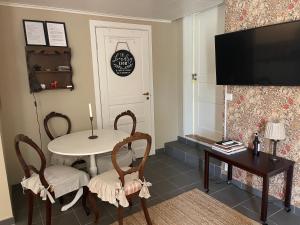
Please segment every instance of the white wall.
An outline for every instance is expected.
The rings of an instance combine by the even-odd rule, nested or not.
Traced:
[[[8,185],[7,176],[4,160],[4,156],[2,144],[1,125],[1,120],[0,122],[0,203],[0,223],[2,221],[13,217],[12,212],[10,197]]]
[[[224,33],[224,20],[225,18],[224,5],[221,5],[184,19],[186,27],[183,28],[189,33],[185,34],[184,45],[185,52],[184,55],[184,107],[184,128],[185,134],[192,133],[198,134],[205,137],[215,139],[220,139],[223,134],[223,117],[224,107],[223,86],[216,86],[214,36],[217,34]],[[194,82],[194,89],[191,79],[191,75],[194,71],[197,75],[197,81]]]

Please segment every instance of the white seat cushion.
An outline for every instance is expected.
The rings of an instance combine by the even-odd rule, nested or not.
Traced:
[[[110,154],[102,155],[98,155],[96,161],[98,172],[98,174],[114,169],[112,162],[111,156],[111,152]],[[126,149],[122,149],[117,155],[117,162],[120,167],[127,167],[131,165],[133,161],[133,152],[130,150]]]
[[[83,186],[87,186],[89,182],[89,175],[86,173],[77,169],[71,167],[65,166],[52,166],[45,169],[45,177],[48,182],[53,188],[55,195],[56,199],[57,198],[73,191],[77,190],[81,187]]]
[[[124,198],[124,196],[120,196],[120,192],[121,188],[124,192],[122,194],[126,193],[125,194],[126,196],[139,191],[142,187],[142,183],[139,180],[138,176],[138,172],[135,172],[131,174],[126,175],[125,178],[125,184],[123,189],[122,189],[122,185],[120,179],[119,181],[119,176],[116,170],[112,170],[108,171],[101,174],[97,176],[92,178],[88,186],[90,190],[92,193],[96,193],[97,195],[101,200],[106,201],[117,206],[118,206],[118,200],[119,202],[121,197]],[[122,170],[125,171],[131,168],[129,167],[123,167]],[[123,207],[127,207],[129,205],[127,204],[123,204],[123,206],[121,202],[120,203]]]
[[[51,166],[46,168],[44,174],[45,178],[49,185],[51,189],[55,194],[55,198],[58,198],[66,194],[76,190],[83,186],[87,186],[89,182],[89,176],[84,172],[71,167],[63,166]],[[36,195],[41,191],[43,187],[38,175],[34,173],[31,177],[21,182],[24,188],[32,190]],[[49,187],[44,187],[46,189]]]

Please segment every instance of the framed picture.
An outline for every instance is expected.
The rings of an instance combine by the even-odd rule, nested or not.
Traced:
[[[23,20],[23,24],[25,37],[26,45],[31,45],[46,46],[47,44],[45,33],[45,28],[44,23],[43,21],[31,20]]]
[[[49,46],[64,47],[68,47],[67,35],[66,32],[65,23],[61,22],[45,21],[47,33],[48,42]]]

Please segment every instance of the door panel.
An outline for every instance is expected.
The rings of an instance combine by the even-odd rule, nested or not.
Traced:
[[[112,127],[116,116],[123,111],[130,110],[137,116],[137,131],[148,133],[153,136],[154,134],[154,122],[151,115],[153,109],[151,109],[152,102],[152,95],[151,90],[152,84],[150,64],[149,36],[149,32],[141,30],[110,28],[97,28],[96,31],[98,51],[99,75],[101,98],[102,126],[103,128]],[[135,61],[135,69],[130,75],[123,77],[116,75],[111,68],[110,64],[111,56],[118,50],[122,50],[123,49],[128,50],[134,55]],[[128,132],[131,132],[132,122],[130,118],[120,118],[118,128]],[[144,154],[140,150],[144,148],[146,144],[136,143],[134,146],[138,152],[137,154],[138,158]],[[142,95],[148,92],[150,96]],[[152,147],[152,152],[154,152],[154,143]]]
[[[220,21],[219,16],[219,8],[213,8],[195,16],[194,21],[195,26],[194,29],[195,35],[194,33],[195,42],[193,59],[195,63],[195,72],[197,75],[197,80],[193,82],[194,88],[193,96],[194,96],[194,122],[195,128],[194,133],[195,133],[201,136],[215,140],[221,140],[223,133],[224,93],[222,86],[216,86],[215,64],[214,37],[217,34],[224,32],[224,21]]]

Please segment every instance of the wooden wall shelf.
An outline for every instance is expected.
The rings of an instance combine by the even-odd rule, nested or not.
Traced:
[[[68,89],[73,91],[74,87],[72,80],[73,73],[70,61],[71,61],[71,49],[67,47],[55,47],[33,46],[25,46],[28,74],[29,78],[30,92],[39,92],[45,90]],[[70,69],[68,70],[59,70],[58,67],[64,66]]]
[[[34,73],[39,74],[40,73],[44,74],[45,73],[71,73],[71,71],[34,71]]]

